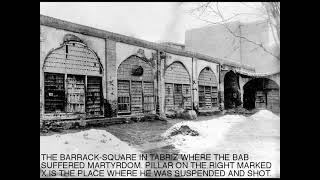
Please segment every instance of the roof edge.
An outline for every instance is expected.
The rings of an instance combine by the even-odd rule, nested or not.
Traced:
[[[222,65],[233,66],[246,69],[250,71],[256,71],[253,67],[228,60],[213,57],[195,52],[188,51],[160,44],[124,35],[115,33],[108,31],[95,28],[63,20],[48,16],[40,14],[40,25],[61,29],[78,33],[95,37],[112,40],[128,44],[156,50],[160,51],[164,51],[167,53],[171,53],[177,55],[195,58],[206,61],[216,63]]]

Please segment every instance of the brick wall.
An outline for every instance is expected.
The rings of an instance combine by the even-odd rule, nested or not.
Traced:
[[[148,81],[153,82],[154,78],[153,77],[153,71],[151,65],[144,61],[139,58],[140,57],[135,56],[131,56],[131,57],[122,62],[117,71],[117,79],[125,80],[144,81]],[[132,70],[140,66],[141,66],[143,69],[143,74],[140,76],[133,76],[132,74]]]
[[[215,75],[211,69],[207,68],[203,69],[200,73],[198,81],[199,81],[199,85],[210,86],[217,86],[217,79]]]
[[[190,84],[190,78],[189,74],[186,69],[185,69],[181,63],[175,62],[168,67],[165,72],[165,82],[168,83],[186,84]]]

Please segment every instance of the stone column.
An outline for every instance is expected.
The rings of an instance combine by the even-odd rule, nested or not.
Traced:
[[[199,94],[198,90],[199,92],[198,85],[198,74],[197,69],[198,63],[198,59],[194,58],[193,59],[193,72],[192,77],[193,75],[193,81],[191,85],[193,98],[193,104],[197,110],[198,112],[199,108]]]
[[[220,70],[219,83],[219,88],[220,88],[218,92],[219,92],[219,97],[220,109],[223,110],[225,109],[224,104],[224,80],[225,74],[229,71],[222,71],[220,66]]]
[[[158,60],[159,66],[158,73],[159,73],[158,77],[159,87],[159,94],[158,92],[159,98],[159,102],[160,116],[162,117],[166,117],[165,114],[165,89],[164,72],[165,62],[166,56],[165,52],[162,52],[158,51],[159,55],[159,62]]]
[[[243,101],[244,103],[243,98],[244,92],[243,87],[245,83],[244,81],[245,81],[240,75],[239,77],[239,81],[240,93],[241,103],[242,101],[241,107],[243,107]]]
[[[104,99],[105,112],[105,116],[108,117],[112,117],[117,116],[117,78],[116,57],[116,42],[112,40],[106,39],[106,62],[105,60],[106,66],[105,64],[106,69],[105,73],[106,81],[106,85],[107,95],[105,101]]]

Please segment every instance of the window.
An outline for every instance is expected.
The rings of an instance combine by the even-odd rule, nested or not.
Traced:
[[[168,85],[167,87],[167,94],[170,94],[172,92],[170,91],[171,89]]]
[[[205,90],[204,86],[199,86],[199,107],[201,108],[205,107],[205,91],[203,90]]]
[[[154,110],[154,86],[153,82],[148,82],[144,81],[143,84],[143,104],[144,104],[143,108],[144,112],[149,112]]]
[[[102,91],[101,93],[102,85],[102,78],[100,77],[94,77],[88,76],[87,79],[87,85],[86,98],[86,102],[87,114],[92,115],[102,115],[103,110],[102,109]]]
[[[44,94],[45,92],[44,101],[45,113],[60,113],[64,112],[69,113],[86,113],[92,115],[102,115],[103,111],[102,96],[102,90],[101,77],[88,77],[84,75],[77,75],[53,73],[44,72]],[[86,79],[88,83],[86,88]]]
[[[118,97],[118,109],[120,112],[123,111],[129,111],[130,107],[130,98],[128,97]]]
[[[45,113],[62,112],[66,111],[65,110],[65,95],[64,78],[64,74],[49,73],[45,73],[44,76],[44,90],[45,94],[44,97],[44,101]]]
[[[199,108],[207,108],[209,109],[217,106],[218,104],[218,94],[217,87],[209,86],[203,86],[199,85]]]
[[[118,113],[129,113],[130,111],[130,81],[124,80],[118,80]]]
[[[191,91],[190,87],[192,87],[188,84],[179,84],[169,83],[165,83],[165,109],[168,110],[181,108],[188,109],[188,108],[191,109]]]
[[[214,107],[218,106],[218,92],[217,87],[212,87],[211,92],[211,99],[212,107]]]

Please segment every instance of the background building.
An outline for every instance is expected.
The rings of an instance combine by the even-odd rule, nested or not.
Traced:
[[[280,61],[260,47],[253,43],[262,44],[267,50],[275,55],[279,55],[280,49],[276,47],[270,26],[267,21],[260,21],[249,23],[241,23],[238,21],[228,23],[228,26],[235,34],[230,33],[223,25],[214,25],[188,30],[185,36],[185,49],[187,50],[194,51],[211,56],[219,58],[227,59],[231,61],[238,62],[242,64],[246,64],[254,67],[256,72],[261,73],[275,73],[280,72]],[[239,37],[245,37],[245,39]]]

